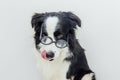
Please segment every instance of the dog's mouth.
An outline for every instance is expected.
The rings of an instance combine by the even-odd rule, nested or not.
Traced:
[[[45,50],[43,50],[41,54],[42,58],[48,61],[52,61],[53,59],[46,56],[47,51]]]

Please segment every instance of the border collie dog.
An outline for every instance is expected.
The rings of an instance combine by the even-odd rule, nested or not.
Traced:
[[[37,57],[38,64],[43,77],[42,80],[95,80],[95,75],[93,71],[89,68],[84,51],[85,50],[81,47],[75,34],[75,29],[76,31],[77,27],[81,27],[81,21],[78,16],[77,16],[71,12],[49,12],[47,13],[38,13],[34,14],[31,21],[32,27],[33,28],[34,28],[35,33],[34,37],[35,41],[35,53]]]

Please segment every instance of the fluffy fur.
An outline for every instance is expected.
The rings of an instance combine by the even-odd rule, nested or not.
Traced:
[[[95,80],[95,75],[93,71],[89,68],[84,51],[84,50],[80,45],[77,39],[76,40],[75,30],[78,26],[81,27],[81,20],[74,14],[70,12],[52,12],[48,13],[39,13],[41,14],[35,13],[37,14],[33,15],[31,22],[35,32],[35,37],[34,35],[36,50],[35,52],[36,54],[39,66],[40,69],[43,77],[43,80]],[[56,40],[62,39],[66,41],[67,41],[68,45],[67,47],[60,49],[62,48],[57,48],[54,43],[53,43],[49,45],[42,45],[40,39],[44,36],[48,36],[52,38],[54,42],[55,41],[58,41]],[[43,50],[46,50],[46,52],[50,52],[50,50],[53,54],[54,52],[54,56],[52,61],[48,61],[42,58],[41,55],[41,54]]]

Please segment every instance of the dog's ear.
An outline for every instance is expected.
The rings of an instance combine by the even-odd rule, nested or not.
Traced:
[[[43,22],[44,14],[45,13],[37,14],[39,13],[35,13],[32,17],[31,22],[32,28],[34,28],[36,32],[38,29],[40,29],[41,26]]]
[[[81,26],[81,21],[79,17],[71,12],[67,12],[67,14],[68,18],[74,22],[76,26],[77,24],[80,28]],[[75,28],[76,28],[76,27],[75,26]]]

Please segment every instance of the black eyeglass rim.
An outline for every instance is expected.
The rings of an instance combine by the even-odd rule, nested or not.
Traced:
[[[56,47],[60,48],[64,48],[68,46],[68,42],[67,41],[63,39],[59,39],[56,41],[53,41],[54,40],[50,37],[48,36],[44,36],[50,39],[51,41],[49,44],[42,43],[42,37],[40,40],[41,43],[45,45],[49,45],[53,43],[55,43]],[[62,40],[66,42],[66,46],[62,47],[57,46],[56,42],[57,44],[57,41],[60,41],[58,40]]]

